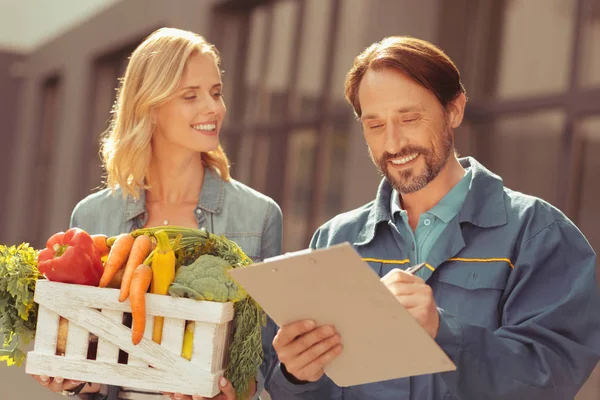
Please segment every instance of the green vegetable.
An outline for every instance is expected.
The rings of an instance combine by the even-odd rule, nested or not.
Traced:
[[[173,283],[169,289],[169,295],[176,297],[181,297],[219,302],[236,302],[241,300],[247,296],[244,290],[235,283],[226,272],[232,268],[226,261],[221,258],[211,255],[202,255],[191,264],[186,266],[181,266],[178,270]]]
[[[261,327],[266,325],[266,316],[260,307],[251,297],[241,293],[236,294],[232,293],[231,298],[241,297],[241,300],[234,303],[234,314],[232,338],[229,347],[229,356],[224,375],[232,384],[235,389],[238,399],[244,399],[249,397],[249,383],[255,378],[263,358],[263,353],[261,337]],[[212,255],[225,261],[221,270],[229,268],[238,268],[253,264],[251,260],[236,243],[222,236],[218,236],[203,230],[172,226],[139,229],[131,233],[134,237],[143,234],[153,234],[160,229],[166,232],[172,241],[181,235],[180,243],[175,250],[177,261],[177,275],[181,269],[184,276],[184,281],[193,281],[195,274],[186,271],[184,266],[190,266],[200,257],[204,255]],[[198,295],[224,296],[224,291],[218,292],[222,278],[218,274],[219,270],[215,269],[201,278],[212,278],[216,281],[208,280],[200,282],[201,287]],[[214,288],[215,292],[209,293],[209,289],[202,289],[202,285],[208,288]],[[175,295],[178,290],[176,286],[172,291]],[[210,264],[216,265],[213,259]],[[191,272],[197,268],[190,268]]]
[[[0,361],[6,361],[8,366],[14,365],[21,366],[26,354],[20,349],[34,338],[37,319],[37,305],[33,300],[36,282],[41,276],[37,267],[38,252],[27,244],[8,247],[0,244],[0,296],[0,337],[3,337],[3,346],[0,350]]]

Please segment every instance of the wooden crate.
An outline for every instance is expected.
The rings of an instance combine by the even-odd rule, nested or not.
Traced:
[[[59,376],[69,379],[166,392],[178,392],[212,397],[219,393],[218,380],[224,369],[230,329],[234,313],[232,303],[218,303],[150,294],[146,295],[147,324],[144,337],[138,345],[132,345],[130,329],[122,323],[123,313],[131,311],[129,300],[122,303],[118,301],[119,290],[53,282],[41,280],[36,284],[35,299],[39,307],[34,350],[27,354],[26,369],[27,374]],[[191,362],[181,356],[181,352],[186,321],[196,321]],[[60,315],[69,321],[67,345],[65,356],[56,355],[58,328]],[[154,316],[165,316],[162,341],[160,345],[151,340]],[[90,333],[98,337],[98,346],[95,359],[87,359]],[[128,354],[127,364],[118,363],[119,348]]]

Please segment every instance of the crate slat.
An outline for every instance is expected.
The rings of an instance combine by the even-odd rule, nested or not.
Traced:
[[[26,370],[28,374],[44,375],[50,370],[56,375],[82,381],[88,381],[119,386],[132,387],[148,390],[172,392],[179,392],[187,394],[199,394],[205,397],[212,397],[219,393],[218,381],[219,375],[196,369],[194,375],[175,372],[167,373],[158,369],[139,367],[129,365],[104,363],[92,360],[77,360],[73,359],[66,362],[64,357],[51,355],[38,354],[34,352],[29,352]]]
[[[193,347],[192,357],[191,361],[203,369],[214,373],[223,369],[223,361],[224,347],[227,336],[227,324],[210,324],[195,320]]]
[[[146,322],[144,334],[144,338],[152,340],[152,336],[153,328],[154,317],[150,316],[146,316]],[[143,367],[148,367],[148,363],[143,361],[143,360],[136,357],[130,355],[128,360],[128,364],[131,365]]]
[[[129,354],[142,359],[147,363],[158,369],[171,370],[179,370],[182,374],[188,373],[193,375],[197,369],[188,361],[181,357],[178,357],[162,347],[148,339],[144,338],[138,345],[134,345],[131,340],[131,329],[107,318],[97,311],[89,308],[81,308],[71,303],[65,303],[60,299],[55,299],[49,308],[57,312],[70,321],[74,321],[95,335],[103,338],[118,346]]]
[[[119,354],[119,348],[110,342],[102,338],[98,338],[98,344],[97,355],[96,360],[109,363],[117,363]],[[108,318],[113,321],[120,324],[123,318],[123,312],[111,310],[102,310],[101,313]]]
[[[220,366],[220,368],[224,369],[228,362],[228,351],[231,341],[231,335],[233,328],[233,322],[231,321],[225,324],[221,324],[225,327],[224,339],[218,342],[215,349],[216,365]]]
[[[66,347],[65,356],[69,358],[80,359],[86,359],[88,351],[89,343],[89,332],[85,329],[73,322],[69,320],[68,327],[68,333]]]
[[[119,290],[47,281],[39,281],[36,285],[36,289],[34,298],[37,303],[42,304],[50,303],[58,298],[62,301],[75,304],[79,306],[100,309],[106,309],[125,312],[131,312],[129,299],[123,302],[118,302]],[[233,319],[234,312],[232,303],[202,302],[194,300],[147,293],[146,298],[146,314],[191,320],[200,320],[212,323],[220,323],[227,322]]]
[[[183,343],[185,327],[185,320],[182,319],[166,318],[164,320],[163,328],[162,341],[161,345],[168,350],[177,355],[181,355]]]
[[[56,351],[59,321],[59,315],[45,306],[39,305],[36,329],[37,332],[45,332],[41,335],[36,334],[35,336],[34,349],[36,353],[54,355]]]

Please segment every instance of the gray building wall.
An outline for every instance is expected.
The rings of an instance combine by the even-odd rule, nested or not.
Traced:
[[[35,150],[39,141],[40,89],[46,79],[56,75],[60,80],[60,97],[55,134],[53,157],[48,174],[48,185],[52,188],[44,200],[46,206],[41,219],[41,237],[47,237],[58,230],[66,229],[72,209],[81,196],[78,186],[82,179],[82,156],[85,135],[97,135],[99,132],[90,132],[89,113],[89,104],[93,79],[92,73],[94,60],[105,54],[139,41],[158,27],[170,25],[207,35],[214,0],[195,1],[183,0],[168,3],[158,0],[130,0],[119,3],[42,47],[28,56],[26,64],[26,74],[18,108],[18,122],[16,131],[15,158],[20,161],[12,177],[11,192],[8,199],[7,238],[14,243],[33,240],[31,236],[40,227],[28,226],[27,222],[36,188],[22,183],[33,180],[35,171]]]
[[[0,123],[2,127],[0,130],[0,172],[0,211],[0,227],[5,227],[7,223],[9,213],[8,204],[11,191],[10,186],[10,175],[9,170],[13,169],[17,160],[15,156],[16,137],[15,133],[18,110],[18,103],[20,96],[20,91],[22,80],[19,75],[21,71],[21,62],[24,56],[14,52],[4,51],[0,51]],[[9,235],[4,229],[0,229],[0,244],[9,240]]]
[[[192,30],[206,36],[211,42],[212,9],[221,0],[180,0],[167,2],[162,0],[127,0],[119,3],[24,57],[18,54],[0,53],[0,120],[3,124],[0,139],[1,147],[0,172],[12,166],[10,174],[0,174],[0,188],[4,188],[0,196],[0,243],[16,243],[42,239],[57,231],[66,229],[72,208],[84,194],[81,185],[88,173],[86,146],[100,135],[92,127],[90,106],[94,91],[94,67],[96,60],[113,52],[134,45],[159,26],[171,26]],[[441,0],[420,0],[417,7],[415,0],[342,0],[342,14],[338,33],[340,42],[334,58],[333,88],[336,107],[345,107],[350,119],[352,111],[343,98],[343,81],[354,57],[369,44],[388,35],[408,34],[440,44],[457,63],[468,81],[476,71],[469,71],[464,43],[467,33],[463,25],[454,23],[468,12],[468,0],[455,0],[451,8]],[[346,161],[341,210],[348,210],[372,200],[380,178],[369,158],[359,123],[352,123]],[[45,179],[49,186],[40,219],[35,225],[29,223],[38,192],[32,183],[39,171],[36,158],[40,141],[42,106],[40,95],[44,83],[51,77],[59,77],[59,99],[51,161]],[[37,385],[22,369],[1,367],[0,372],[0,385],[3,389],[2,400],[25,399],[47,400],[60,398]],[[598,398],[600,387],[597,377],[586,386],[580,400]],[[9,72],[16,61],[23,60],[22,68],[18,68],[23,77],[15,77]],[[458,146],[461,153],[471,155],[470,140],[465,140],[465,147]]]
[[[414,7],[414,2],[410,0],[363,0],[360,5],[357,4],[354,13],[358,20],[350,20],[342,18],[346,31],[342,33],[342,38],[341,53],[336,60],[342,67],[338,69],[334,81],[335,92],[343,96],[343,88],[344,76],[351,66],[353,60],[365,47],[387,36],[404,35],[409,35],[437,43],[441,0],[421,0],[418,7]],[[381,178],[377,170],[370,160],[360,124],[357,122],[352,125],[352,131],[347,158],[348,161],[344,195],[342,201],[344,211],[355,208],[372,200]],[[352,112],[351,106],[347,105],[348,113]],[[362,8],[360,12],[355,12],[357,8]]]
[[[12,178],[12,190],[6,201],[11,212],[6,218],[6,238],[12,242],[39,240],[67,227],[71,209],[84,194],[79,187],[87,172],[83,158],[90,156],[85,151],[89,139],[85,135],[93,135],[96,141],[99,133],[91,130],[90,113],[90,100],[93,94],[94,64],[95,60],[117,49],[133,45],[156,28],[169,25],[192,30],[209,37],[210,21],[213,8],[220,0],[207,0],[199,2],[191,0],[172,2],[168,6],[161,0],[132,0],[119,3],[42,47],[28,56],[26,71],[18,112],[13,114],[18,120],[16,131],[15,157],[20,160],[33,160],[39,139],[42,104],[39,100],[40,89],[49,77],[57,76],[59,80],[59,112],[56,125],[53,158],[50,163],[48,196],[44,200],[47,212],[43,212],[35,227],[23,223],[32,213],[33,198],[39,194],[34,186],[17,184],[35,178],[35,163],[22,161]],[[388,35],[407,34],[436,42],[440,9],[440,0],[424,0],[421,7],[412,7],[411,0],[343,0],[332,85],[336,105],[346,108],[350,119],[352,111],[343,98],[344,77],[356,55],[369,44]],[[352,123],[343,196],[341,209],[347,210],[361,205],[371,200],[380,178],[369,158],[359,123]],[[141,6],[145,13],[138,12]]]

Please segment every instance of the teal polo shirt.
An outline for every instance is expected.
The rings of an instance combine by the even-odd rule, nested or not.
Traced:
[[[468,168],[463,178],[430,210],[420,215],[419,222],[415,231],[412,230],[409,224],[407,211],[400,206],[400,194],[394,189],[392,192],[390,203],[392,219],[400,234],[408,243],[412,243],[412,249],[410,253],[411,265],[419,264],[426,261],[430,251],[436,242],[438,238],[447,225],[460,211],[471,185],[472,177],[471,168]]]

